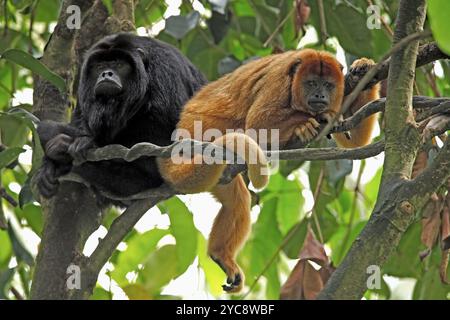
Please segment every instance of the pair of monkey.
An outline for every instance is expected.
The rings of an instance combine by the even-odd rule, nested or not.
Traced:
[[[249,178],[255,188],[262,188],[268,183],[268,177],[260,173],[267,165],[264,154],[258,143],[243,133],[225,134],[226,129],[242,130],[253,129],[278,129],[280,149],[294,140],[310,141],[318,134],[319,122],[332,120],[340,110],[344,96],[344,77],[340,63],[330,53],[307,49],[268,56],[249,63],[216,81],[205,86],[190,99],[183,109],[177,127],[194,134],[194,122],[201,121],[203,130],[219,129],[224,135],[210,142],[229,149],[233,152],[240,153],[235,146],[245,146],[239,155],[247,160],[250,153],[257,154],[257,164],[248,164],[248,172]],[[243,245],[251,229],[250,212],[251,197],[243,178],[239,173],[229,184],[217,184],[227,164],[200,164],[194,159],[202,155],[194,155],[191,162],[182,164],[174,159],[157,158],[158,169],[165,181],[178,191],[185,193],[211,192],[222,205],[213,225],[208,244],[208,253],[227,275],[227,283],[222,287],[227,292],[240,292],[244,283],[244,276],[236,261],[236,256]],[[341,133],[333,134],[334,138],[340,146],[350,148],[367,145],[371,140],[372,134],[378,115],[371,115],[352,130],[350,138]],[[379,85],[375,85],[362,92],[350,107],[350,112],[355,112],[365,104],[379,98]],[[350,72],[370,68],[374,63],[371,59],[361,58],[352,64]]]
[[[195,122],[200,121],[204,130],[218,129],[223,135],[209,142],[229,148],[247,161],[250,155],[256,155],[256,163],[248,163],[248,176],[254,187],[262,188],[268,183],[268,176],[261,174],[267,163],[264,153],[256,141],[246,135],[238,133],[226,134],[226,130],[279,129],[279,148],[284,147],[297,139],[308,142],[318,134],[319,122],[332,120],[340,109],[344,94],[344,78],[342,67],[334,57],[328,53],[308,49],[272,55],[249,63],[198,90],[206,81],[201,73],[174,48],[153,39],[126,34],[108,36],[91,48],[82,67],[76,107],[70,125],[43,121],[37,129],[46,151],[43,165],[37,175],[37,184],[43,196],[50,197],[56,193],[59,183],[57,178],[71,170],[90,182],[94,191],[108,190],[125,196],[162,184],[162,178],[176,190],[183,193],[211,192],[222,205],[213,225],[208,246],[209,254],[227,275],[227,284],[222,287],[228,292],[239,292],[244,284],[244,275],[235,260],[250,231],[250,194],[242,176],[238,174],[229,184],[217,184],[227,164],[203,164],[194,158],[188,163],[179,164],[172,159],[144,157],[129,163],[119,159],[99,162],[86,162],[79,166],[72,166],[72,154],[85,153],[87,149],[112,144],[120,144],[129,147],[139,142],[150,142],[160,145],[170,145],[170,135],[178,120],[177,128],[186,130],[193,136]],[[343,134],[335,134],[334,138],[342,147],[359,147],[369,143],[377,117],[372,114],[351,131],[351,140]],[[361,93],[349,109],[354,112],[367,103],[379,97],[379,87],[375,85]],[[364,58],[356,61],[350,68],[351,74],[373,66],[373,61]],[[126,205],[109,199],[99,199],[106,204]],[[242,151],[235,146],[244,146]]]

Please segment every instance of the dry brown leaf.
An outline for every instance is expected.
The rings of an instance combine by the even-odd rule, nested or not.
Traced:
[[[304,270],[303,291],[304,299],[309,300],[314,300],[317,296],[324,286],[319,270],[317,270],[313,267],[309,261],[304,261],[305,265]]]
[[[420,253],[420,257],[422,260],[430,254],[432,249],[438,238],[441,230],[441,210],[442,212],[444,202],[442,198],[433,194],[423,211],[422,228],[421,239],[422,243],[426,246],[426,250]]]
[[[450,209],[448,203],[444,208],[442,212],[442,214],[441,221],[442,219],[441,228],[441,237],[442,241],[441,242],[441,246],[442,250],[446,250],[450,249]]]
[[[295,3],[295,27],[296,33],[303,29],[308,20],[310,15],[311,9],[308,4],[308,0],[296,0]]]
[[[304,243],[299,255],[299,260],[285,283],[281,288],[280,299],[285,300],[301,300],[306,299],[308,300],[315,299],[326,283],[334,270],[330,263],[323,246],[319,241],[317,241],[310,227],[308,227],[307,235]],[[320,269],[317,270],[312,264],[312,261],[320,265]]]
[[[412,174],[412,178],[415,178],[421,172],[426,168],[428,161],[428,155],[426,151],[420,151],[417,156],[413,166]]]
[[[303,295],[303,287],[302,283],[304,271],[304,267],[305,265],[303,261],[299,261],[294,268],[285,283],[282,287],[280,291],[280,300],[302,300],[304,296]]]
[[[327,256],[323,246],[315,237],[313,232],[309,226],[308,231],[302,248],[299,255],[299,260],[311,260],[317,263],[322,266],[327,265],[329,260]]]

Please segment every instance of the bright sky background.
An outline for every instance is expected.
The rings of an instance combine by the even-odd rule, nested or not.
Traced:
[[[172,282],[163,290],[163,294],[169,294],[191,299],[212,299],[205,289],[205,278],[203,273],[197,266],[197,260],[184,274]],[[203,194],[179,196],[193,213],[195,226],[207,238],[214,219],[220,207],[210,194],[202,193]],[[135,227],[138,232],[145,232],[155,227],[166,228],[170,225],[167,215],[162,215],[157,208],[152,208],[142,218]],[[390,277],[385,277],[393,292],[393,297],[400,299],[410,299],[414,285],[414,280],[408,279],[401,280]],[[105,272],[106,268],[111,268],[112,264],[107,264],[103,269],[99,277],[99,284],[107,290],[111,287],[114,299],[127,299],[126,295],[114,282],[110,283],[110,279]],[[382,164],[384,159],[383,154],[366,160],[366,168],[362,177],[363,184],[371,180],[374,175]],[[313,199],[306,172],[300,169],[297,175],[292,175],[292,179],[299,178],[305,189],[302,193],[305,199],[305,212],[313,206]],[[31,229],[25,228],[22,234],[25,246],[36,256],[39,242],[39,238]],[[100,227],[88,240],[83,253],[88,255],[93,252],[98,243],[98,239],[104,237],[107,231],[104,227]],[[32,89],[25,89],[16,93],[12,105],[23,103],[32,103]],[[179,6],[182,0],[165,0],[169,7],[164,15],[165,19],[170,16],[179,14]],[[299,48],[317,41],[317,35],[314,28],[308,28],[306,34],[299,43]],[[164,28],[165,22],[160,20],[150,31],[142,27],[137,30],[140,35],[156,35]],[[348,177],[346,182],[350,187],[356,179],[361,161],[354,161],[353,173]],[[346,64],[344,52],[335,39],[331,39],[337,46],[337,59],[345,66],[344,73],[346,70]],[[31,165],[31,148],[21,155],[19,161],[26,166]],[[211,14],[196,0],[193,6],[203,15]],[[172,236],[167,236],[160,240],[159,246],[176,242]],[[255,208],[252,212],[252,220],[256,221],[260,208]],[[9,185],[14,192],[19,192],[21,187],[16,183]],[[437,75],[442,74],[442,69],[437,62],[436,67]],[[8,216],[17,227],[17,222],[10,212]],[[123,250],[127,247],[123,242],[118,249]],[[294,265],[296,261],[292,260],[290,266]],[[14,266],[16,262],[12,261],[10,267]],[[377,129],[375,135],[379,135],[379,129]]]

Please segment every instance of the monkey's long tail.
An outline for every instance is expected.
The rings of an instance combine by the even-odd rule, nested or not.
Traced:
[[[176,159],[177,155],[171,157],[166,159],[159,158],[157,161],[160,173],[163,177],[175,190],[186,193],[197,193],[211,190],[219,181],[227,165],[225,160],[219,163],[209,164],[202,161],[202,155],[196,155],[188,162],[180,163],[181,157]],[[245,160],[247,165],[249,178],[255,188],[259,189],[265,187],[268,182],[268,167],[267,160],[263,151],[255,141],[247,135],[240,133],[228,133],[216,139],[213,143],[226,148]]]

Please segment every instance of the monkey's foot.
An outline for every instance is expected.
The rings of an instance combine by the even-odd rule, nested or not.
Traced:
[[[312,140],[318,133],[317,129],[318,127],[319,129],[320,125],[314,118],[309,118],[306,122],[301,124],[296,127],[294,132],[297,137],[303,142],[307,142]]]
[[[236,293],[241,291],[245,282],[243,273],[233,259],[229,258],[219,258],[215,256],[210,255],[213,261],[217,263],[221,269],[225,272],[227,276],[227,281],[226,279],[227,284],[222,285],[223,290],[228,293]]]
[[[41,195],[46,198],[51,198],[56,194],[59,187],[59,182],[56,176],[56,170],[53,164],[49,163],[44,163],[37,173],[35,178],[38,189]]]

